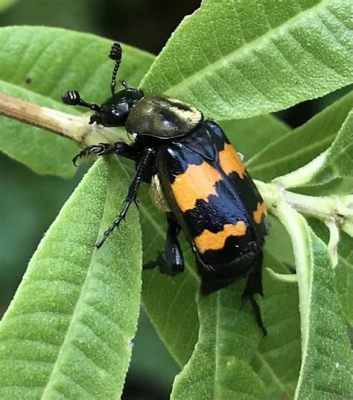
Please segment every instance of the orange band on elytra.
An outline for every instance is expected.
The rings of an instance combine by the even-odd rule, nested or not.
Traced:
[[[189,165],[187,169],[184,173],[177,176],[171,186],[174,196],[179,207],[183,212],[194,208],[198,199],[208,201],[208,196],[213,195],[217,195],[216,191],[215,184],[223,178],[221,176],[218,171],[206,162],[199,165]]]
[[[198,236],[194,240],[196,246],[198,250],[202,253],[208,250],[218,250],[223,248],[225,244],[226,239],[231,236],[241,236],[245,235],[247,227],[244,221],[239,221],[235,224],[225,224],[223,230],[219,232],[214,233],[206,229]]]
[[[221,168],[227,175],[233,172],[236,172],[242,180],[244,177],[245,171],[245,167],[238,154],[235,150],[231,144],[226,143],[223,150],[219,153],[219,157],[220,163]]]

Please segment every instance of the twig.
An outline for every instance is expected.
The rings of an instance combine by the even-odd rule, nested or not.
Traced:
[[[0,115],[2,115],[25,123],[34,126],[45,129],[59,135],[67,138],[76,142],[82,146],[87,146],[101,142],[108,143],[113,143],[121,138],[122,134],[117,129],[111,128],[106,128],[95,125],[88,125],[89,118],[87,115],[77,116],[34,104],[5,94],[0,93]]]

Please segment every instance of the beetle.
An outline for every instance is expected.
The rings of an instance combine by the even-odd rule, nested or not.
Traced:
[[[159,254],[156,260],[143,265],[145,269],[158,267],[163,274],[176,275],[184,270],[184,260],[177,235],[182,231],[190,244],[193,251],[201,280],[201,293],[209,294],[229,285],[241,277],[248,279],[242,296],[250,298],[258,323],[265,333],[254,294],[263,294],[261,278],[264,240],[266,233],[266,208],[263,200],[241,159],[219,125],[212,120],[206,119],[198,109],[179,100],[163,96],[145,96],[141,89],[128,87],[126,82],[122,81],[123,89],[116,92],[116,76],[121,62],[122,52],[120,44],[116,42],[112,46],[109,56],[115,62],[110,86],[111,96],[100,105],[84,101],[77,90],[65,92],[63,102],[70,105],[87,107],[94,112],[90,118],[90,124],[96,123],[108,127],[124,126],[127,132],[134,135],[135,139],[131,145],[121,141],[111,144],[102,143],[85,148],[73,159],[74,163],[92,154],[100,156],[115,154],[133,160],[136,166],[122,210],[95,247],[100,248],[111,233],[125,218],[131,204],[137,202],[137,194],[141,182],[151,183],[165,206],[168,227],[164,252]]]

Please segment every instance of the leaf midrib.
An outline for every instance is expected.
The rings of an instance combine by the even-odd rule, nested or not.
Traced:
[[[89,265],[87,269],[87,273],[74,309],[72,315],[69,325],[60,349],[56,358],[53,369],[49,377],[46,385],[42,394],[41,399],[46,399],[46,396],[51,394],[48,392],[51,385],[50,385],[53,378],[59,369],[60,359],[67,344],[71,335],[72,328],[75,324],[78,315],[83,303],[82,300],[86,292],[86,288],[91,277],[93,265],[94,256],[97,250],[94,248],[91,254]],[[102,213],[99,226],[97,232],[96,241],[98,241],[100,232],[103,226],[103,218],[105,211],[107,208],[108,194],[110,183],[109,174],[108,176],[107,189],[106,191],[105,202]],[[81,390],[85,390],[84,388],[80,386]],[[71,381],[70,377],[67,378]]]
[[[228,65],[232,60],[241,55],[253,52],[253,49],[257,47],[260,43],[264,42],[274,34],[283,30],[289,26],[297,20],[301,19],[303,16],[307,20],[307,15],[313,13],[318,8],[322,8],[331,3],[334,4],[337,0],[324,0],[317,4],[300,12],[283,23],[271,29],[262,35],[229,53],[211,64],[209,64],[191,74],[184,79],[173,86],[170,87],[163,93],[167,95],[172,95],[176,92],[182,92],[192,86],[194,82],[206,79],[207,75],[211,75],[213,70],[216,70]],[[148,73],[145,79],[143,79],[141,86],[144,86],[145,80],[149,75]]]

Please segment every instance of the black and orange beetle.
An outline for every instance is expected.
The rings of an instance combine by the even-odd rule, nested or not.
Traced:
[[[136,161],[136,169],[130,185],[123,209],[97,245],[98,249],[125,217],[131,204],[135,202],[141,181],[150,183],[159,188],[167,208],[168,229],[164,253],[160,254],[156,261],[146,264],[145,268],[159,267],[161,272],[173,275],[184,271],[184,260],[177,236],[182,229],[193,250],[201,279],[201,290],[203,294],[208,294],[231,284],[240,277],[248,277],[243,296],[250,297],[258,321],[262,327],[259,311],[253,295],[262,292],[261,272],[262,268],[262,249],[266,232],[265,223],[266,207],[255,185],[246,170],[240,156],[234,149],[220,127],[214,121],[206,119],[199,110],[178,100],[166,97],[145,96],[142,90],[128,87],[123,80],[124,89],[115,93],[116,76],[121,60],[121,45],[114,42],[109,56],[115,61],[111,83],[111,96],[101,105],[86,103],[76,91],[65,92],[63,103],[87,107],[94,112],[89,122],[111,127],[124,126],[128,132],[136,137],[132,145],[120,141],[112,144],[98,144],[84,149],[74,158],[74,162],[93,153],[99,156],[110,154],[120,155]]]

